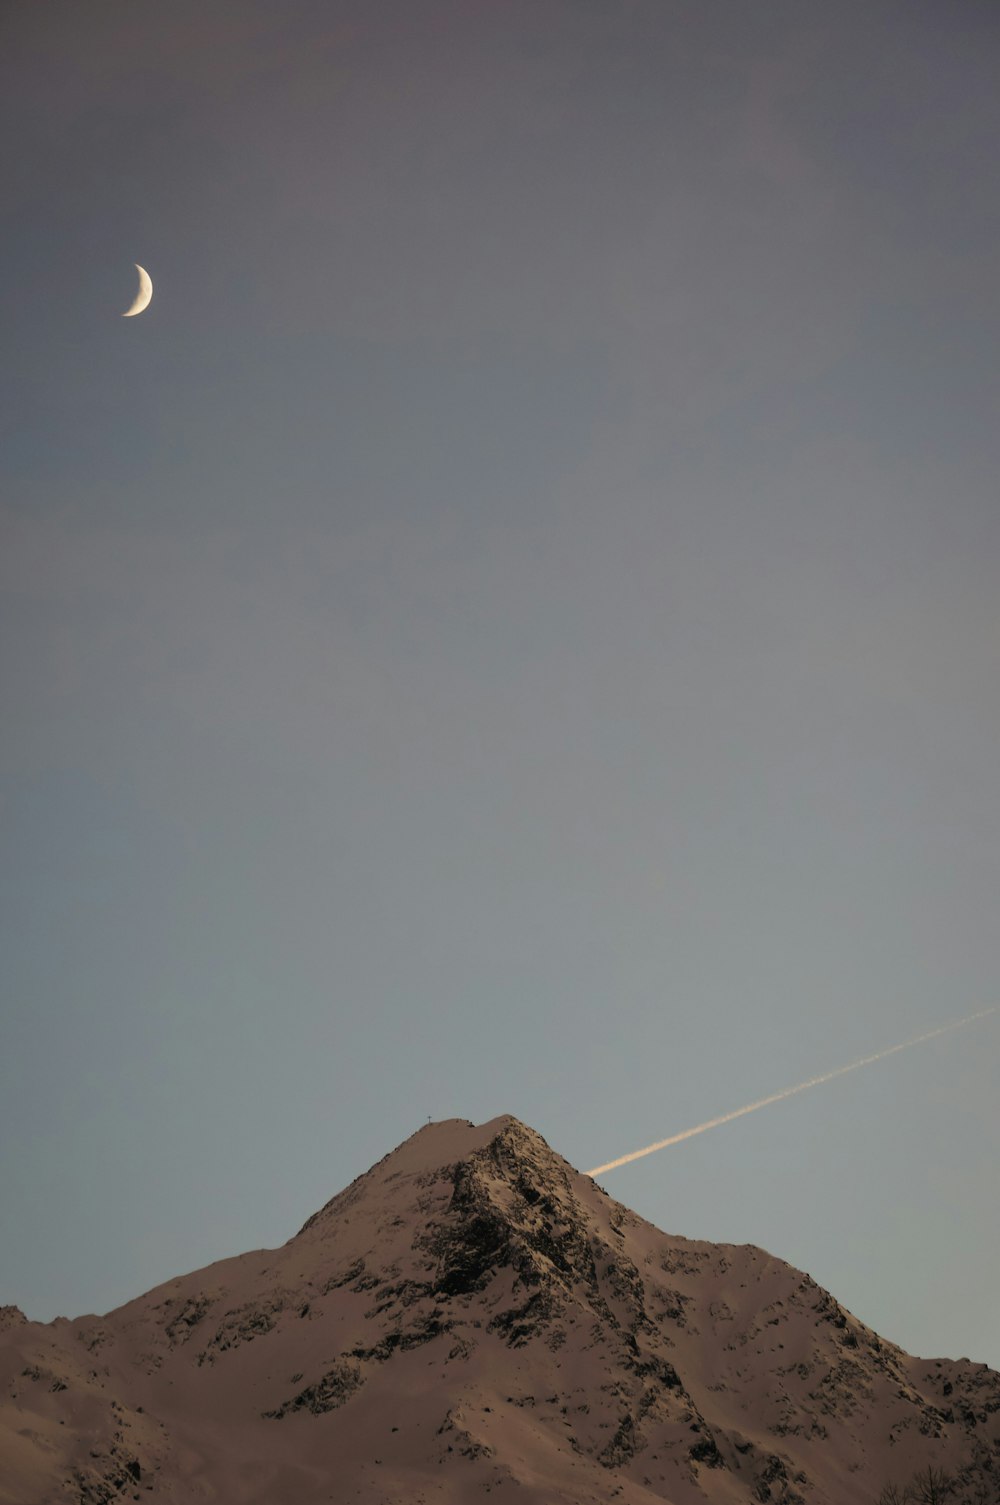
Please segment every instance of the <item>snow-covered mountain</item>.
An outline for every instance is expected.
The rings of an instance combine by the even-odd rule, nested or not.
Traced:
[[[6,1505],[102,1505],[117,1500],[264,1505],[473,1501],[490,1494],[525,1505],[805,1502],[809,1505],[874,1505],[882,1486],[930,1464],[963,1476],[969,1495],[1000,1505],[1000,1375],[981,1365],[912,1358],[856,1320],[810,1278],[758,1248],[697,1242],[662,1233],[611,1199],[518,1120],[504,1116],[478,1127],[458,1119],[424,1127],[326,1205],[280,1249],[247,1253],[169,1282],[105,1316],[34,1325],[13,1307],[0,1309],[0,1500]]]

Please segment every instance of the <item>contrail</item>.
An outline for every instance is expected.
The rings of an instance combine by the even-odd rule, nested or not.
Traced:
[[[592,1169],[585,1174],[595,1177],[705,1132],[855,1070],[988,1016],[997,1012],[997,1005],[960,1020],[924,1033],[908,1041],[877,1052],[778,1092]]]

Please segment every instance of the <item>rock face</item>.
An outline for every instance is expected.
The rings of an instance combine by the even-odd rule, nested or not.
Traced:
[[[1000,1505],[1000,1376],[980,1365],[913,1359],[857,1321],[809,1278],[757,1248],[701,1243],[663,1234],[612,1200],[515,1119],[504,1117],[481,1126],[453,1120],[423,1128],[324,1207],[282,1249],[247,1253],[176,1280],[105,1316],[34,1325],[10,1307],[0,1309],[0,1497],[4,1505],[103,1505],[120,1500],[265,1505],[471,1501],[490,1492],[528,1505],[784,1503],[788,1505],[873,1505],[883,1484],[931,1464],[961,1476],[968,1498]]]

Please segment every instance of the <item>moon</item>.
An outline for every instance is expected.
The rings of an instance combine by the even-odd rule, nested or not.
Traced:
[[[152,281],[145,269],[138,264],[134,264],[139,274],[139,287],[135,298],[131,306],[124,312],[123,317],[132,317],[144,311],[150,303],[152,296]]]

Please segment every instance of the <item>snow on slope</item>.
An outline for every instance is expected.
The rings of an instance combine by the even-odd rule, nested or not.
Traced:
[[[931,1462],[985,1485],[1000,1505],[1000,1376],[980,1365],[913,1359],[853,1318],[807,1276],[756,1248],[702,1243],[663,1234],[614,1201],[514,1118],[504,1117],[478,1127],[457,1119],[424,1127],[319,1211],[282,1247],[225,1260],[166,1284],[105,1316],[32,1325],[13,1308],[0,1309],[0,1497],[4,1505],[100,1505],[128,1499],[237,1505],[317,1505],[321,1502],[468,1502],[493,1493],[524,1505],[781,1502],[791,1505],[869,1505],[884,1484]]]

